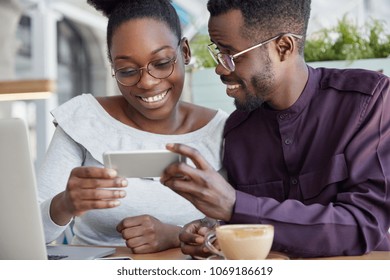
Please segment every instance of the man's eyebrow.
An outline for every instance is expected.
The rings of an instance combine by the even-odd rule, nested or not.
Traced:
[[[210,42],[214,43],[217,47],[220,47],[234,52],[238,52],[239,50],[236,49],[230,45],[221,43],[217,43],[213,41]]]

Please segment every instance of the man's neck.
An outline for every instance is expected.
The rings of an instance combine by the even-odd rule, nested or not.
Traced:
[[[298,99],[302,93],[306,85],[308,78],[308,71],[307,66],[303,59],[285,71],[284,75],[282,75],[283,81],[280,82],[280,86],[277,88],[278,94],[276,94],[274,99],[267,102],[268,106],[275,110],[285,110],[291,107]]]

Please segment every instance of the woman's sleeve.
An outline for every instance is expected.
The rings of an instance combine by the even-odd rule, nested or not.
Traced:
[[[44,228],[46,243],[50,243],[59,237],[68,226],[59,226],[53,222],[50,216],[50,205],[53,197],[65,190],[70,173],[73,168],[82,165],[85,153],[82,147],[74,141],[62,130],[60,126],[57,126],[45,156],[43,163],[39,169],[37,178],[38,186],[38,198],[40,205]]]

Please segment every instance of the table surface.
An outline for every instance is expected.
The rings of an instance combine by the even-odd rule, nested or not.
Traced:
[[[136,260],[188,260],[192,257],[183,254],[179,248],[170,249],[165,251],[155,253],[147,254],[135,254],[131,253],[130,249],[123,247],[116,247],[116,253],[112,255],[116,257],[125,256],[129,256]],[[390,260],[390,251],[373,251],[371,253],[359,256],[341,256],[322,258],[306,258],[303,259],[315,260]],[[274,255],[279,254],[276,252],[270,252]],[[304,258],[297,258],[299,260]]]

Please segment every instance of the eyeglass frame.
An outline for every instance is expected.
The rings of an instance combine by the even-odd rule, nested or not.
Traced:
[[[143,72],[143,69],[146,69],[146,73],[147,73],[152,77],[156,79],[165,79],[171,76],[174,71],[175,65],[177,61],[178,57],[177,51],[178,49],[181,45],[182,39],[179,41],[175,51],[176,55],[166,63],[171,63],[172,67],[170,74],[165,77],[160,78],[155,76],[151,74],[149,69],[148,68],[150,64],[154,62],[159,61],[159,59],[155,60],[149,61],[146,66],[134,69],[135,72],[136,70],[138,74],[139,72],[139,77],[137,81],[134,83],[130,85],[122,83],[117,77],[116,74],[119,71],[127,68],[129,67],[122,67],[118,69],[114,70],[115,69],[111,68],[111,72],[112,77],[115,77],[116,81],[121,85],[129,87],[138,84],[142,77]]]
[[[206,46],[210,54],[214,60],[217,64],[221,64],[224,68],[230,72],[234,72],[236,66],[234,62],[234,59],[241,55],[250,51],[254,49],[262,46],[272,41],[280,38],[286,36],[291,36],[297,39],[302,39],[304,35],[300,35],[287,32],[289,33],[285,33],[279,34],[248,48],[233,55],[231,55],[224,53],[220,52],[216,53],[211,48],[212,45],[217,45],[214,43],[212,43]],[[223,55],[228,56],[226,57],[230,59],[232,65],[233,65],[234,69],[230,69],[225,63],[222,57]]]

